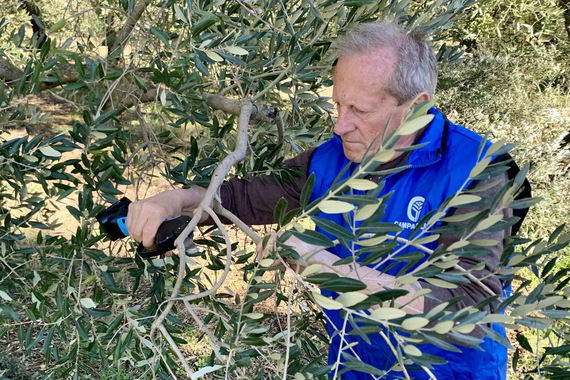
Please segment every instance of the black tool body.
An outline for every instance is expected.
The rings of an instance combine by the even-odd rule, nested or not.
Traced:
[[[182,232],[191,220],[190,216],[179,216],[174,218],[165,220],[160,226],[157,232],[155,240],[156,249],[147,249],[140,243],[136,250],[137,254],[144,258],[149,258],[161,255],[175,248],[175,240]],[[126,227],[128,207],[131,202],[126,196],[96,216],[96,217],[102,229],[109,237],[113,241],[130,235]]]

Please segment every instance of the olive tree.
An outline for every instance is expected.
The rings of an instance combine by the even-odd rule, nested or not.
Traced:
[[[0,236],[0,336],[14,352],[38,361],[30,369],[46,377],[83,377],[124,367],[139,377],[209,376],[213,372],[233,379],[242,376],[294,378],[324,377],[339,368],[327,366],[324,357],[328,341],[320,308],[341,309],[352,319],[373,321],[371,330],[357,334],[376,334],[384,327],[399,337],[394,348],[401,368],[418,364],[427,371],[442,360],[424,355],[415,347],[423,341],[449,348],[448,338],[470,347],[480,342],[469,334],[477,325],[507,346],[511,344],[484,326],[497,322],[515,330],[523,326],[541,329],[556,323],[564,326],[568,306],[567,272],[554,267],[555,255],[569,243],[562,226],[544,240],[530,241],[515,236],[506,246],[502,261],[508,269],[496,274],[513,283],[512,296],[501,303],[498,315],[480,311],[495,296],[472,308],[454,311],[451,303],[419,315],[409,315],[394,300],[403,293],[396,288],[365,297],[360,281],[338,275],[322,276],[314,264],[300,273],[290,269],[283,273],[275,262],[297,253],[282,242],[291,234],[316,245],[380,246],[390,258],[398,250],[380,225],[374,235],[367,234],[382,214],[377,187],[362,179],[388,156],[398,135],[409,134],[427,123],[418,108],[351,179],[337,183],[323,199],[309,204],[310,180],[303,193],[302,208],[288,211],[284,201],[274,211],[280,239],[265,250],[267,258],[255,260],[255,248],[268,239],[230,214],[217,200],[218,187],[230,175],[246,178],[263,172],[285,181],[299,173],[282,165],[283,159],[330,135],[332,119],[327,91],[333,62],[329,49],[333,40],[356,23],[390,17],[434,36],[440,60],[455,61],[462,53],[437,38],[474,1],[450,0],[425,1],[188,1],[126,0],[49,2],[25,0],[6,5],[7,15],[0,23],[0,123],[3,132],[15,126],[25,127],[27,135],[0,140]],[[176,255],[146,261],[134,253],[134,244],[127,239],[110,243],[95,221],[95,216],[126,193],[142,198],[156,182],[168,187],[208,186],[208,194],[177,242]],[[492,242],[469,241],[475,231],[504,228],[510,223],[501,219],[501,209],[530,206],[536,199],[515,200],[524,178],[524,171],[498,195],[493,205],[465,226],[463,242],[446,250],[428,250],[423,246],[433,239],[420,231],[412,240],[400,241],[430,255],[428,262],[398,279],[402,284],[419,278],[448,288],[464,281],[476,281],[471,272],[456,265],[462,255],[479,254]],[[26,99],[48,93],[74,110],[68,128],[45,135],[34,134],[34,127],[48,117]],[[318,210],[334,213],[359,212],[368,229],[345,231],[314,217]],[[474,201],[465,188],[423,222],[428,232],[446,218],[448,210]],[[504,169],[483,156],[470,175],[475,180]],[[378,370],[356,360],[343,359],[344,366],[382,377]],[[339,237],[335,242],[307,227],[313,223]],[[196,227],[203,213],[215,220],[212,228]],[[218,216],[231,220],[241,234],[230,233]],[[320,294],[320,289],[345,293],[333,300]],[[511,146],[500,142],[492,146],[494,154],[507,151]],[[62,229],[58,219],[63,213],[75,219]],[[546,354],[556,357],[567,353],[563,345]],[[193,351],[197,347],[209,347],[200,359]],[[546,360],[552,372],[561,371],[554,360]],[[227,287],[230,274],[237,288]],[[387,257],[376,254],[377,263]]]

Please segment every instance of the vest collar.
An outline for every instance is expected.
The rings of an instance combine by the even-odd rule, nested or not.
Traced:
[[[428,166],[438,161],[442,158],[446,144],[447,130],[449,126],[449,122],[443,114],[433,106],[427,113],[435,116],[426,128],[417,143],[418,145],[425,144],[425,145],[413,151],[410,156],[408,163],[414,167]]]

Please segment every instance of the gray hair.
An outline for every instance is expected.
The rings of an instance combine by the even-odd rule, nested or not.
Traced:
[[[390,94],[396,98],[401,105],[424,91],[433,97],[437,82],[437,70],[435,53],[430,43],[424,35],[416,31],[407,31],[396,23],[388,20],[378,22],[361,24],[338,39],[334,47],[337,58],[358,54],[362,54],[378,48],[389,48],[395,51],[398,58],[397,67],[388,90]]]

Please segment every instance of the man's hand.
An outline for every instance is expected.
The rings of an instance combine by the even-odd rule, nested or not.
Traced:
[[[129,209],[127,217],[127,229],[131,237],[137,241],[142,242],[143,246],[150,249],[154,248],[154,244],[157,231],[159,227],[165,220],[183,215],[187,215],[192,216],[195,209],[197,208],[204,197],[206,189],[199,187],[194,187],[190,189],[182,189],[168,190],[146,199],[134,202],[129,205]]]
[[[405,285],[399,285],[395,277],[365,266],[361,266],[357,263],[350,264],[332,265],[341,258],[321,247],[306,243],[293,236],[286,240],[284,244],[292,247],[300,255],[300,259],[296,260],[287,260],[288,266],[297,273],[301,273],[306,266],[317,263],[322,265],[320,273],[335,273],[339,275],[356,279],[368,286],[360,292],[367,294],[372,294],[386,289],[387,288],[394,289],[398,288],[408,290],[408,295],[398,298],[397,302],[401,304],[407,304],[405,310],[410,313],[420,313],[424,311],[424,297],[415,298],[414,295],[422,287],[417,282]],[[272,247],[276,238],[274,233],[270,239]]]

